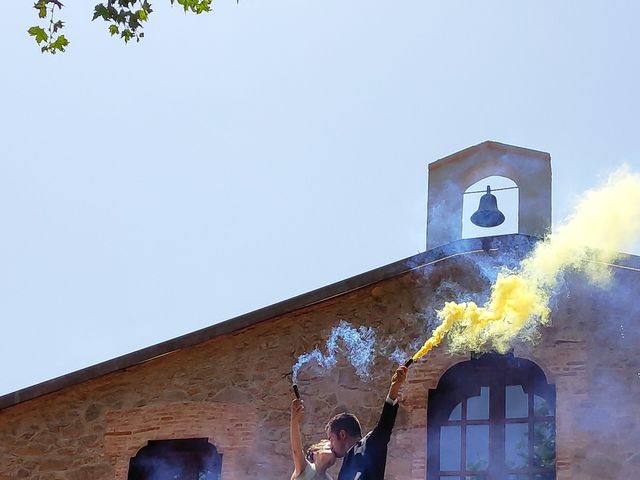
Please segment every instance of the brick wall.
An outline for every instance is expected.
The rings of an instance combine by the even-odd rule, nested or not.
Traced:
[[[224,457],[222,474],[224,478],[239,478],[241,473],[238,468],[239,456],[249,448],[257,429],[256,413],[251,406],[212,402],[179,402],[150,407],[145,406],[131,409],[113,411],[106,414],[106,426],[104,450],[115,470],[115,480],[127,480],[129,460],[151,440],[194,438],[206,437]]]

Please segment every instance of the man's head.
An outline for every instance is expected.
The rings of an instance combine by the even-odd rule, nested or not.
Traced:
[[[340,413],[332,418],[327,424],[325,429],[333,452],[337,457],[342,458],[351,447],[362,438],[361,427],[357,417],[348,413]]]

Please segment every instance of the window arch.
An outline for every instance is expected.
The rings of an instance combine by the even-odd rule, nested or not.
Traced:
[[[485,354],[480,357],[454,366],[443,375],[436,389],[429,391],[427,436],[427,480],[555,480],[555,386],[548,384],[542,370],[531,361],[507,355]]]
[[[149,441],[147,445],[138,452],[134,458],[130,458],[128,480],[220,480],[221,474],[222,455],[218,453],[216,448],[208,442],[208,438],[165,440]]]

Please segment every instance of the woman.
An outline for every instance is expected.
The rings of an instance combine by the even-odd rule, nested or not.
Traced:
[[[292,473],[291,480],[333,480],[326,472],[336,461],[336,457],[331,450],[329,442],[324,439],[308,448],[306,458],[303,449],[301,435],[301,424],[304,411],[303,401],[299,399],[293,399],[291,406],[291,416],[290,437],[294,467],[294,472]]]

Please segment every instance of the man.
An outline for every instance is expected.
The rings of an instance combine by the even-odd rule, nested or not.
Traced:
[[[354,415],[346,413],[338,414],[330,420],[326,427],[326,432],[331,445],[331,449],[338,458],[343,458],[343,462],[339,473],[338,480],[383,480],[386,466],[387,449],[398,409],[397,396],[407,374],[407,367],[401,366],[394,373],[378,424],[363,439],[359,421]]]

